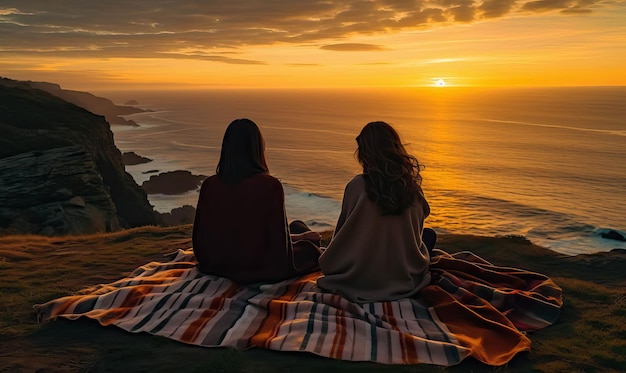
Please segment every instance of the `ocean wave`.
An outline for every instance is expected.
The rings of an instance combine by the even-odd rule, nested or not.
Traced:
[[[299,189],[291,185],[283,183],[285,194],[285,203],[288,216],[290,220],[297,219],[305,221],[308,225],[317,230],[328,230],[335,226],[341,207],[341,201],[325,195]]]
[[[338,150],[320,149],[312,149],[292,148],[267,147],[266,150],[271,151],[276,151],[300,153],[317,153],[338,154],[353,154],[353,151]]]
[[[183,128],[183,129],[163,130],[165,131],[152,132],[144,133],[136,135],[129,139],[132,140],[138,138],[148,137],[158,135],[169,133],[173,133],[186,131],[193,130],[192,128]]]
[[[165,117],[161,115],[175,113],[175,111],[167,110],[163,110],[161,111],[151,111],[142,113],[138,113],[125,116],[122,116],[126,119],[132,119],[137,122],[140,126],[148,124],[155,124],[150,122],[155,122],[161,125],[178,125],[192,123],[188,121],[172,120]]]
[[[342,154],[352,154],[352,152],[346,151],[339,151],[320,149],[307,149],[285,148],[281,148],[269,147],[265,150],[272,151],[282,151],[286,152],[307,153],[319,153]],[[221,146],[200,145],[192,144],[185,143],[177,141],[171,141],[170,143],[177,146],[193,148],[211,149],[215,149],[220,150]],[[160,133],[184,131],[189,129],[182,129],[180,130],[164,131]],[[139,137],[138,135],[134,137]],[[149,134],[146,134],[147,137]]]
[[[173,145],[182,147],[197,148],[207,149],[216,150],[221,150],[221,146],[200,145],[183,143],[178,141],[171,141],[170,143]]]
[[[314,229],[320,230],[321,229],[327,230],[329,228],[334,228],[334,225],[329,223],[314,221],[316,220],[312,220],[306,222],[308,226]]]
[[[626,136],[626,130],[613,130],[597,129],[580,127],[576,127],[560,125],[541,123],[526,122],[522,121],[501,120],[493,119],[483,118],[479,121],[520,125],[529,126],[554,128],[571,130],[576,131],[599,133],[611,135],[622,136]]]
[[[304,128],[290,127],[267,126],[262,126],[262,129],[275,129],[287,131],[308,132],[325,133],[350,137],[354,137],[356,135],[352,132],[346,132],[327,129]]]
[[[452,190],[439,191],[428,198],[431,204],[438,205],[444,211],[451,209],[447,205],[453,206],[453,210],[448,212],[453,214],[455,209],[471,211],[474,213],[479,210],[494,216],[510,216],[516,220],[522,221],[530,219],[534,220],[539,219],[543,221],[548,221],[562,225],[578,225],[578,216],[558,211],[548,209],[518,202],[514,202],[506,199],[475,194],[466,191]],[[438,212],[434,208],[433,213]]]
[[[320,193],[307,191],[301,189],[292,184],[288,183],[282,182],[282,184],[285,190],[286,194],[292,194],[306,199],[309,198],[313,200],[318,198],[323,199],[336,200],[332,196],[326,195]]]
[[[130,114],[122,117],[128,118],[143,117],[152,117],[158,119],[162,119],[157,115],[160,115],[174,112],[176,111],[170,110],[149,110],[149,111]],[[163,118],[164,122],[166,119]]]
[[[474,234],[491,236],[522,235],[534,243],[564,254],[573,255],[585,252],[608,251],[623,244],[617,241],[609,242],[605,239],[599,238],[600,232],[596,226],[585,221],[585,217],[577,215],[510,201],[505,199],[476,195],[463,191],[447,190],[438,193],[429,199],[431,206],[431,216],[426,220],[426,225],[434,228],[439,233]]]

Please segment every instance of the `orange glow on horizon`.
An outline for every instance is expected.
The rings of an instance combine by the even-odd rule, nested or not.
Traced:
[[[403,30],[385,33],[365,32],[347,37],[297,43],[270,41],[265,44],[214,47],[210,49],[181,45],[164,52],[157,52],[147,49],[144,57],[99,55],[98,47],[90,46],[83,54],[78,47],[65,47],[59,50],[1,49],[5,57],[0,60],[0,70],[5,77],[23,80],[47,81],[61,84],[63,88],[84,90],[107,89],[292,88],[389,87],[438,87],[573,86],[626,85],[623,62],[626,57],[626,44],[622,41],[626,27],[622,21],[626,7],[595,11],[589,16],[565,16],[554,13],[544,13],[531,17],[511,17],[472,23]]]

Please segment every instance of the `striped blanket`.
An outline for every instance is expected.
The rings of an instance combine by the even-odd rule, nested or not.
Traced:
[[[274,284],[262,284],[244,287],[220,277],[204,275],[197,271],[192,250],[181,250],[170,262],[153,262],[140,267],[127,278],[81,291],[78,295],[63,297],[35,307],[42,321],[59,317],[74,319],[84,316],[96,320],[103,325],[114,325],[132,333],[146,332],[190,344],[211,347],[219,346],[243,349],[254,347],[283,351],[302,351],[336,359],[394,364],[426,363],[447,366],[457,364],[470,355],[489,365],[503,365],[519,352],[529,350],[531,343],[524,332],[540,329],[556,321],[562,304],[560,288],[546,276],[514,268],[496,267],[468,251],[451,255],[438,250],[432,262],[433,281],[415,299],[359,304],[351,302],[337,295],[321,292],[316,286],[317,273]]]

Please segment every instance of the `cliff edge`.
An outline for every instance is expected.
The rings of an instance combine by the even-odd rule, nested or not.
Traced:
[[[26,233],[51,235],[82,234],[113,231],[124,228],[159,224],[160,219],[149,203],[146,194],[125,170],[121,153],[114,144],[113,135],[105,118],[42,90],[33,88],[29,83],[0,78],[0,185],[0,234]]]

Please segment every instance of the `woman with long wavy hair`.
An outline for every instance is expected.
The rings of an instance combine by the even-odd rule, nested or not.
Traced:
[[[318,270],[320,234],[312,231],[301,221],[294,221],[288,227],[284,203],[284,192],[281,182],[270,174],[266,160],[264,139],[257,125],[249,119],[236,119],[228,126],[224,134],[219,162],[214,175],[206,179],[201,186],[193,229],[193,248],[200,272],[226,277],[240,284],[279,281]]]
[[[430,260],[429,252],[434,246],[437,234],[431,229],[424,229],[424,221],[430,212],[430,207],[424,196],[421,186],[420,164],[416,158],[407,152],[397,132],[387,123],[378,121],[367,124],[356,139],[358,146],[356,154],[364,173],[355,176],[346,186],[340,215],[331,242],[318,261],[323,274],[317,281],[319,287],[342,295],[356,302],[387,301],[413,296],[430,282],[429,266]]]

